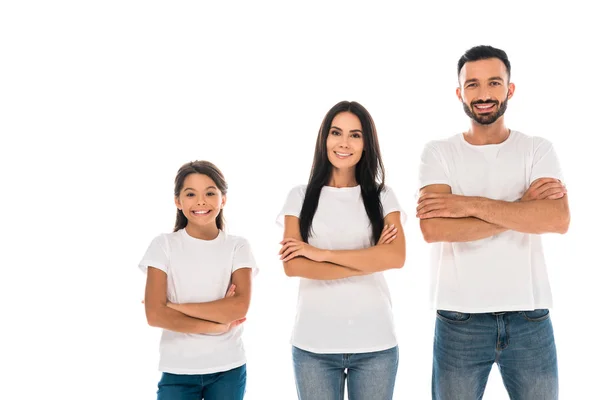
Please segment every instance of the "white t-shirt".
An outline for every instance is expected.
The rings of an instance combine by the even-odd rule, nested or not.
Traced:
[[[296,320],[291,341],[292,345],[307,351],[318,353],[358,353],[385,350],[393,347],[397,344],[392,313],[390,293],[383,273],[379,272],[368,275],[332,280],[316,280],[300,278]],[[371,230],[370,221],[365,210],[359,186],[343,188],[324,186],[321,192],[318,205],[312,224],[312,234],[308,240],[309,244],[321,249],[336,250],[353,250],[371,247]],[[282,226],[285,215],[299,217],[306,192],[306,184],[292,189],[277,220]],[[392,212],[401,210],[395,195],[390,188],[385,188],[380,195],[384,216]]]
[[[433,244],[431,278],[432,305],[436,309],[474,313],[526,310],[552,307],[552,299],[540,235],[522,233],[510,230],[484,239],[468,242],[442,242]],[[503,143],[492,145],[470,145],[461,133],[444,140],[432,141],[426,145],[422,155],[419,176],[419,188],[434,184],[445,184],[450,186],[453,194],[483,197],[511,202],[520,199],[535,179],[546,177],[563,180],[558,160],[551,143],[543,138],[528,136],[516,131],[512,131]]]
[[[164,271],[167,275],[167,299],[174,303],[197,303],[214,301],[223,298],[231,282],[232,273],[241,268],[253,268],[256,274],[256,264],[248,242],[244,238],[227,234],[221,230],[215,240],[203,240],[192,237],[183,228],[176,232],[159,235],[151,243],[139,265],[144,273],[150,266]],[[240,325],[221,335],[194,334],[180,333],[163,329],[160,345],[160,354],[159,371],[177,374],[205,374],[226,371],[243,365],[246,361],[244,349],[241,337],[243,327]]]

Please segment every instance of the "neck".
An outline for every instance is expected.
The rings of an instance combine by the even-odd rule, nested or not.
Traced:
[[[482,125],[471,119],[471,126],[469,130],[463,134],[464,137],[467,142],[474,145],[481,145],[498,144],[503,142],[510,136],[510,130],[504,125],[504,116],[502,116],[492,124],[488,125]]]
[[[191,224],[188,221],[188,225],[184,228],[189,235],[197,239],[206,240],[212,240],[216,239],[219,233],[216,223],[207,225],[208,226],[202,226]]]
[[[334,167],[327,185],[338,188],[347,187],[353,187],[358,185],[355,175],[355,168],[343,169],[338,169]]]

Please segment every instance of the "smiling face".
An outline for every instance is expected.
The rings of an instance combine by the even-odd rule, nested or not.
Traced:
[[[209,176],[198,173],[192,173],[185,178],[182,189],[179,196],[175,197],[175,203],[178,209],[180,209],[188,220],[188,225],[194,225],[195,227],[204,228],[216,226],[216,219],[226,202],[226,198],[217,187],[215,183]]]
[[[472,120],[481,125],[488,125],[492,124],[502,117],[506,110],[508,101],[512,96],[514,92],[514,84],[510,83],[508,73],[505,65],[499,58],[489,58],[465,63],[461,70],[459,77],[460,87],[456,89],[457,96],[463,104],[464,111]]]
[[[326,146],[328,159],[335,169],[343,169],[354,168],[361,159],[364,147],[363,134],[361,122],[357,116],[349,112],[345,111],[338,114],[333,118],[326,142]]]

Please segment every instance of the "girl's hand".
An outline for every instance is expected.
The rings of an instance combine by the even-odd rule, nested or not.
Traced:
[[[280,242],[282,246],[281,250],[279,251],[280,259],[285,262],[290,260],[296,257],[302,256],[314,261],[320,262],[324,261],[324,251],[297,239],[291,238],[287,238]]]
[[[240,325],[247,320],[244,316],[244,318],[234,321],[228,324],[218,324],[217,330],[216,334],[221,334],[225,333],[229,331],[235,327]]]
[[[380,238],[376,245],[388,244],[389,243],[393,242],[394,239],[395,241],[397,231],[397,227],[394,226],[394,224],[390,224],[392,225],[386,225],[382,231]]]

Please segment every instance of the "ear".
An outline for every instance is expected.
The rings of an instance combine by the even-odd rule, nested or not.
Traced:
[[[224,195],[222,196],[221,209],[224,208],[224,207],[226,203],[227,197]]]
[[[513,95],[515,90],[515,86],[514,83],[510,82],[508,86],[508,99],[512,98]]]
[[[180,201],[178,197],[176,197],[178,196],[174,197],[174,202],[178,210],[182,210],[182,206]]]
[[[461,89],[462,88],[458,87],[456,89],[456,95],[459,101],[462,103],[463,101],[461,93]]]

